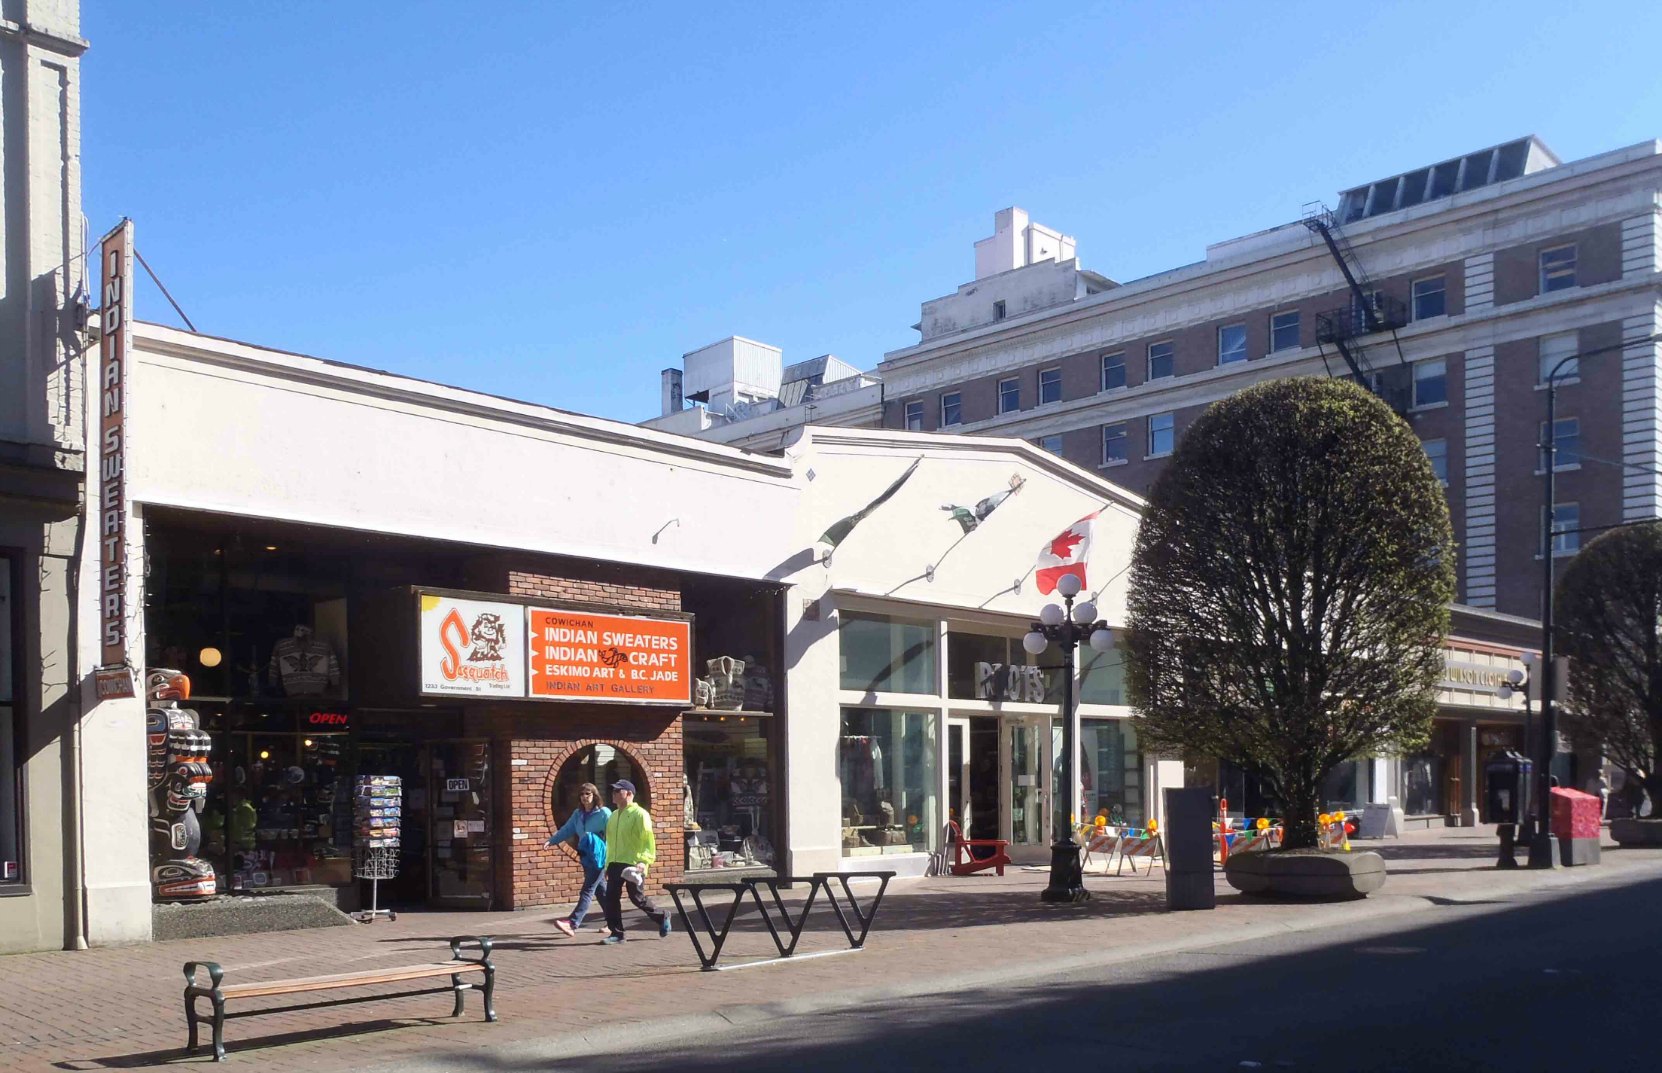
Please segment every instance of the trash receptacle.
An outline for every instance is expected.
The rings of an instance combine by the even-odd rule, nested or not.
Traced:
[[[1529,813],[1533,764],[1529,759],[1514,751],[1493,754],[1484,765],[1485,791],[1483,802],[1482,822],[1503,825],[1521,825]]]

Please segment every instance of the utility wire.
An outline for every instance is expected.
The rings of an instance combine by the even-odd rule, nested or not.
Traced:
[[[1582,453],[1578,453],[1577,457],[1579,461],[1588,461],[1620,468],[1630,469],[1662,477],[1662,471],[1642,464],[1607,459]]]
[[[142,255],[135,246],[134,253],[137,260],[160,290],[172,307],[184,321],[191,332],[198,333],[197,329]]]

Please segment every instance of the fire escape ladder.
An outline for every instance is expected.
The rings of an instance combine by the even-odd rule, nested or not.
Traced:
[[[1303,221],[1307,228],[1322,239],[1347,284],[1351,300],[1346,307],[1317,314],[1316,335],[1318,345],[1331,344],[1337,349],[1356,381],[1383,399],[1401,414],[1410,404],[1411,387],[1407,365],[1377,367],[1368,359],[1366,338],[1385,332],[1393,333],[1408,322],[1407,309],[1402,303],[1373,288],[1353,248],[1337,225],[1333,214],[1323,206],[1307,211]]]

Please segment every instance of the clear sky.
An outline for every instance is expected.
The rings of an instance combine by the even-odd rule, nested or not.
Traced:
[[[1206,244],[1297,219],[1302,206],[1349,187],[1533,132],[1567,161],[1662,135],[1662,3],[1086,3],[588,4],[455,2],[222,4],[83,0],[83,142],[85,207],[94,239],[125,215],[134,217],[138,246],[201,331],[625,420],[658,413],[658,372],[692,349],[734,333],[782,346],[787,362],[830,352],[866,369],[916,338],[919,304],[973,277],[973,241],[990,234],[994,210],[1013,204],[1078,239],[1082,264],[1122,282],[1203,258]],[[179,322],[147,283],[138,297],[142,319]]]

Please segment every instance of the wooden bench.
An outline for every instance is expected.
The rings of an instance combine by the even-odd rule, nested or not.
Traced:
[[[310,977],[223,985],[224,969],[212,961],[192,961],[184,964],[185,987],[184,1001],[189,1033],[188,1054],[198,1051],[198,1024],[211,1023],[215,1062],[224,1060],[223,1028],[226,1017],[254,1016],[390,998],[450,992],[454,994],[453,1018],[462,1015],[464,992],[476,988],[481,989],[486,1022],[497,1020],[492,1003],[496,973],[491,959],[492,939],[460,937],[450,940],[451,960]],[[449,986],[226,1013],[226,1002],[420,980],[450,976]],[[196,1001],[205,998],[212,1002],[212,1017],[199,1015]],[[464,957],[461,948],[466,943],[475,943],[480,950],[477,958]],[[462,981],[463,975],[482,973],[482,985]],[[209,979],[206,987],[199,983],[198,970],[206,969]]]

